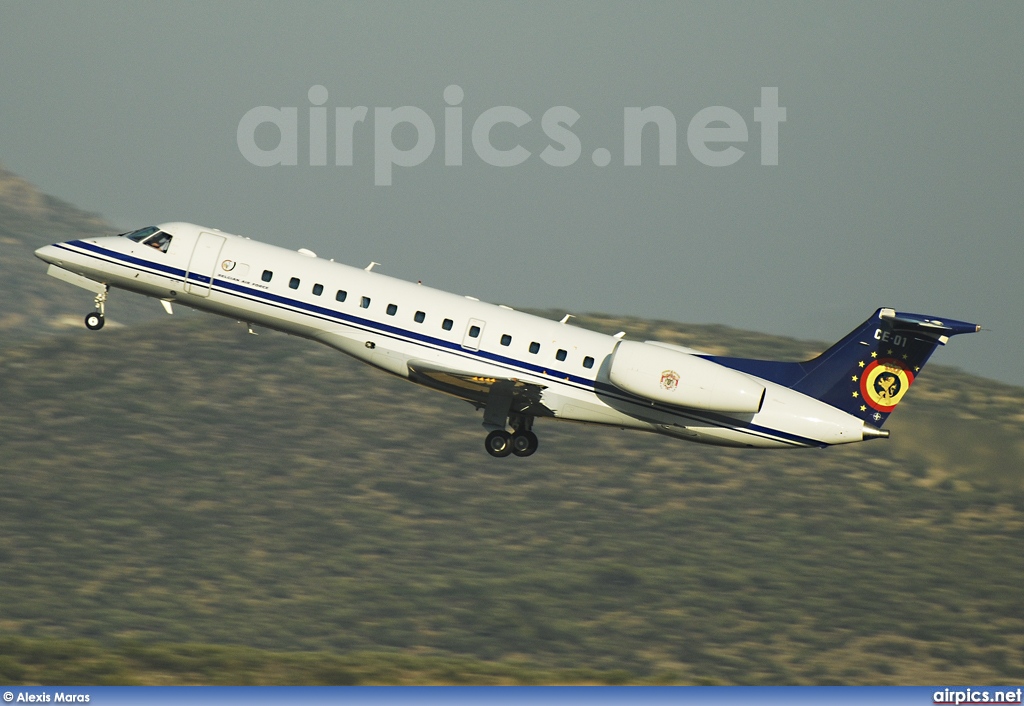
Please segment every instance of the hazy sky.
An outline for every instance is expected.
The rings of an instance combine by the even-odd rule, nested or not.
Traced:
[[[934,360],[1016,384],[1024,384],[1024,308],[1022,223],[1024,212],[1024,3],[679,3],[557,3],[239,3],[0,2],[0,162],[45,190],[126,228],[184,219],[360,265],[379,260],[383,272],[499,303],[716,323],[818,340],[837,340],[879,306],[978,322],[993,331],[953,340]],[[239,123],[258,106],[296,109],[296,165],[255,166],[238,146]],[[625,166],[624,110],[656,106],[676,119],[674,164],[660,165],[657,126],[644,130],[641,166]],[[778,125],[778,165],[762,164],[762,122],[755,121],[763,87],[776,87],[787,118]],[[368,108],[351,133],[352,165],[336,164],[336,108]],[[377,135],[402,105],[416,107],[436,129],[432,151],[411,123]],[[312,145],[328,164],[311,164],[310,119],[311,97],[326,108],[327,142]],[[392,144],[418,166],[393,166],[391,186],[375,185],[375,159],[389,164]],[[701,121],[701,110],[732,120],[728,142],[687,142],[727,123]],[[267,122],[249,131],[251,143],[269,153],[278,145],[279,129]],[[544,125],[544,113],[562,105],[580,115],[573,125]],[[531,119],[495,123],[478,150],[473,127],[510,114]],[[497,167],[486,145],[526,158],[517,166]],[[698,155],[730,149],[735,164],[709,167]],[[463,92],[454,109],[444,99],[452,84]],[[445,108],[462,115],[461,139]],[[553,167],[543,154],[572,163]]]

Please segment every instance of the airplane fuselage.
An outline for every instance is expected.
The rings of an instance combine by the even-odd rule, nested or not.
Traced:
[[[698,442],[739,447],[820,447],[887,435],[841,409],[767,379],[726,369],[697,351],[649,342],[655,348],[672,363],[648,382],[658,394],[639,394],[625,380],[625,350],[622,339],[317,257],[309,251],[295,251],[186,223],[168,223],[157,227],[171,238],[162,247],[120,236],[76,240],[40,248],[37,255],[51,264],[51,274],[89,289],[96,285],[115,287],[321,342],[388,372],[468,400],[485,410],[484,427],[503,430],[507,419],[529,419],[548,417],[650,431]],[[744,388],[739,402],[720,402],[694,387],[693,403],[674,404],[666,400],[692,382],[684,371],[689,369],[729,376],[723,386]]]

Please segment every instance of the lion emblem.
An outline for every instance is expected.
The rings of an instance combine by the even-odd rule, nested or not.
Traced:
[[[885,373],[877,377],[874,383],[874,388],[879,400],[894,400],[899,393],[901,386],[900,379],[895,375],[891,373]]]

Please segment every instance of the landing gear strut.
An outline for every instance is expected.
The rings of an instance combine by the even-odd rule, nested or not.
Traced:
[[[95,305],[97,310],[86,315],[85,320],[85,324],[87,328],[94,331],[103,328],[105,321],[105,305],[108,289],[104,288],[95,298]]]

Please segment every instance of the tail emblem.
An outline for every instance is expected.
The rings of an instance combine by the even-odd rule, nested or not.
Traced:
[[[874,409],[880,412],[888,414],[895,408],[911,385],[914,379],[914,374],[906,364],[896,359],[889,358],[873,361],[865,367],[860,379],[860,392],[864,401]]]

